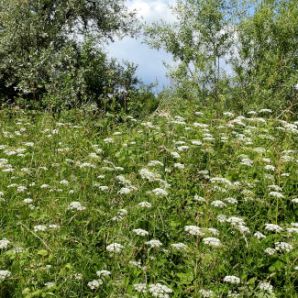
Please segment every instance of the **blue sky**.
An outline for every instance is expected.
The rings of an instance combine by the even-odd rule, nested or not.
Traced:
[[[162,62],[171,63],[171,56],[163,51],[159,51],[152,49],[145,44],[143,42],[141,38],[134,39],[130,38],[126,38],[109,45],[106,49],[109,55],[116,58],[121,61],[128,61],[133,62],[138,65],[138,76],[146,83],[158,83],[158,90],[162,89],[162,87],[170,85],[170,81],[166,76],[166,69]],[[148,23],[162,19],[171,23],[174,19],[169,6],[175,2],[172,0],[128,0],[127,2],[128,8],[137,10],[137,15],[139,19]]]

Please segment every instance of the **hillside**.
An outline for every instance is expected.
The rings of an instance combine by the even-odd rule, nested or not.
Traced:
[[[64,114],[58,120],[47,113],[17,111],[12,114],[2,111],[0,115],[0,202],[1,210],[0,259],[0,297],[223,297],[297,297],[298,279],[298,150],[298,122],[289,122],[274,118],[268,109],[253,111],[244,116],[227,112],[215,115],[192,104],[184,104],[177,110],[159,110],[143,121],[129,117],[120,125],[113,125],[105,119],[97,120],[79,114]]]

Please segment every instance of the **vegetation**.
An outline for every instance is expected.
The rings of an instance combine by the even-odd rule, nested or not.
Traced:
[[[128,12],[121,0],[109,1],[104,0],[96,1],[80,0],[72,1],[50,1],[46,0],[28,1],[14,0],[10,1],[0,1],[0,94],[2,103],[14,103],[21,104],[36,108],[60,109],[80,106],[85,103],[95,103],[99,106],[103,107],[103,98],[112,97],[118,102],[122,90],[128,91],[136,87],[135,67],[130,65],[123,67],[113,60],[109,61],[100,47],[108,40],[112,40],[116,36],[121,36],[134,33],[135,21],[132,13]]]
[[[134,35],[138,30],[137,22],[122,0],[50,0],[0,0],[0,298],[63,297],[155,297],[159,298],[258,297],[294,298],[298,296],[298,120],[298,55],[297,51],[298,9],[296,0],[229,1],[225,0],[178,0],[174,9],[176,24],[157,23],[145,28],[146,41],[153,47],[162,48],[172,55],[175,62],[170,68],[175,86],[156,95],[137,78],[135,65],[108,58],[101,46],[118,36]]]
[[[1,278],[0,289],[1,297],[228,297],[296,297],[297,292],[297,257],[298,231],[297,178],[298,164],[297,145],[298,123],[277,120],[266,110],[252,111],[244,116],[227,112],[216,117],[210,110],[179,102],[179,109],[161,108],[144,121],[130,117],[121,125],[113,125],[113,115],[97,120],[81,112],[63,114],[58,120],[47,114],[14,111],[14,115],[1,112],[1,159],[0,168],[1,210],[0,269]]]
[[[245,111],[259,106],[271,108],[275,111],[286,109],[296,113],[298,105],[297,98],[294,88],[298,81],[297,64],[298,9],[296,0],[269,1],[195,0],[179,0],[173,10],[177,18],[177,22],[170,24],[160,22],[148,27],[146,31],[148,43],[155,48],[162,48],[173,55],[176,66],[171,68],[170,74],[176,83],[178,94],[188,99],[198,98],[202,101],[207,100],[207,104],[215,104],[216,108],[220,107],[230,108]]]

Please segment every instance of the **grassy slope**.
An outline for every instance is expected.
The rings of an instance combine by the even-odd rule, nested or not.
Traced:
[[[115,127],[87,118],[66,116],[56,121],[46,114],[31,115],[19,112],[10,118],[4,111],[0,115],[0,176],[0,190],[4,193],[1,200],[0,239],[7,238],[10,242],[9,247],[0,251],[0,269],[11,271],[11,276],[0,283],[1,297],[153,297],[148,294],[138,294],[132,286],[137,283],[161,283],[172,289],[171,297],[202,297],[201,289],[213,290],[216,297],[226,297],[229,291],[239,293],[241,297],[265,297],[257,287],[261,281],[271,282],[276,297],[296,297],[298,284],[297,230],[287,231],[297,221],[298,207],[292,200],[298,196],[298,157],[297,150],[297,125],[290,126],[274,119],[264,113],[230,122],[237,116],[210,115],[206,112],[201,116],[194,113],[200,109],[194,105],[181,105],[177,111],[158,111],[143,122],[132,120]],[[98,278],[95,271],[103,269],[111,271],[111,277],[103,278],[103,284],[96,290],[91,290],[87,283]],[[271,256],[263,251],[269,247],[274,248],[277,241],[291,243],[293,249],[289,252],[277,251]],[[148,181],[140,176],[139,172],[143,167],[159,175],[159,180]],[[118,243],[124,246],[121,254],[111,254],[105,248],[112,243]],[[190,224],[201,228],[202,236],[190,236],[184,229]],[[215,237],[221,240],[221,247],[212,247],[203,243],[205,237]],[[231,285],[222,281],[226,275],[235,275],[241,279],[240,285]],[[265,223],[278,224],[283,228],[283,232],[276,233],[265,230]],[[68,210],[71,201],[79,201],[86,209],[82,211]],[[160,248],[150,248],[145,242],[156,238],[163,243]],[[160,197],[151,192],[157,188],[163,188],[169,193],[166,197]],[[188,246],[185,251],[176,250],[170,244],[182,242]],[[132,230],[137,228],[145,229],[150,235],[144,237],[138,236]],[[150,209],[141,208],[138,203],[146,200],[153,205]],[[148,167],[148,161],[159,160],[163,165]],[[258,230],[267,237],[259,240],[253,235]],[[129,181],[122,185],[117,177],[122,174]],[[120,194],[119,190],[124,186],[132,191],[128,194]],[[47,231],[36,231],[36,225],[46,225]],[[244,220],[233,225],[231,215]],[[215,176],[225,178],[230,181],[214,181]],[[181,158],[175,159],[171,152],[178,152]],[[203,145],[192,145],[192,140],[200,141]],[[281,193],[284,197],[278,198],[272,191]],[[131,261],[141,261],[139,266],[132,265]],[[31,205],[23,201],[28,198],[33,200]],[[203,197],[205,201],[196,200],[195,195]],[[48,224],[57,224],[58,228],[49,228]],[[45,286],[46,282],[55,282],[54,286]],[[226,215],[226,221],[220,220],[219,215]],[[218,235],[213,231],[207,228],[218,229]],[[100,185],[109,187],[101,190]]]

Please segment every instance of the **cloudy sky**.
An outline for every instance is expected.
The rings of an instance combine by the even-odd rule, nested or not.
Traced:
[[[153,50],[143,43],[141,38],[136,39],[126,38],[110,45],[107,50],[110,56],[117,58],[121,61],[124,60],[132,62],[138,65],[138,76],[146,83],[151,83],[158,82],[158,91],[164,86],[170,85],[170,82],[166,75],[166,70],[162,62],[171,62],[171,58],[169,55],[162,51]],[[147,23],[161,19],[170,22],[174,20],[174,18],[169,7],[170,5],[174,3],[174,0],[127,0],[127,4],[130,9],[135,9],[139,18]]]

